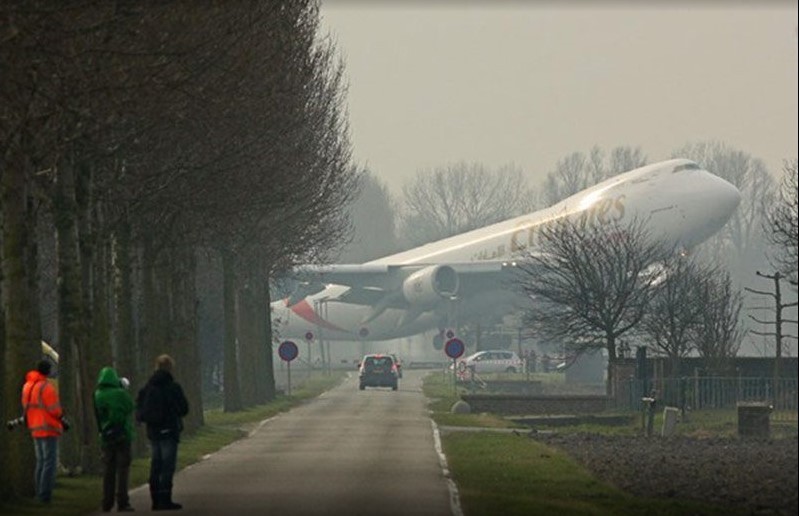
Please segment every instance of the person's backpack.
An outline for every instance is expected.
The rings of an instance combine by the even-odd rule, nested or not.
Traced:
[[[109,419],[107,407],[103,410],[105,418],[100,415],[101,410],[97,406],[97,402],[95,398],[94,405],[95,415],[102,442],[106,444],[115,444],[123,441],[127,439],[127,434],[124,423],[109,423],[102,425],[101,421]]]

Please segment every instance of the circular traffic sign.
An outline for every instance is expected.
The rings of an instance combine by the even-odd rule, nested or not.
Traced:
[[[456,338],[452,338],[446,342],[445,347],[445,352],[448,357],[455,359],[459,357],[464,353],[465,349],[465,345],[460,339]]]
[[[309,341],[313,340],[314,336],[313,332],[309,331],[305,333],[305,339]]]
[[[298,347],[294,342],[290,341],[285,341],[280,344],[278,349],[278,353],[281,359],[287,362],[294,360],[298,355]]]
[[[455,337],[455,332],[454,334],[453,330],[450,329],[446,331],[446,335],[447,339],[451,339]]]

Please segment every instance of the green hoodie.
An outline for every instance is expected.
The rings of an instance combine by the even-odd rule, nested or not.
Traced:
[[[123,425],[129,442],[133,441],[133,428],[131,415],[134,409],[133,399],[129,392],[121,386],[120,380],[115,370],[110,367],[105,367],[99,372],[97,387],[94,394],[95,410],[99,431],[102,439],[102,431],[113,425]]]

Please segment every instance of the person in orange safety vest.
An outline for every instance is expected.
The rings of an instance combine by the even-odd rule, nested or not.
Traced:
[[[29,371],[26,375],[26,381],[22,389],[21,398],[25,420],[33,438],[36,458],[35,478],[36,498],[45,504],[50,502],[55,482],[57,459],[57,442],[64,429],[62,410],[57,389],[48,379],[51,369],[51,364],[46,360],[40,360],[37,365],[36,369]]]

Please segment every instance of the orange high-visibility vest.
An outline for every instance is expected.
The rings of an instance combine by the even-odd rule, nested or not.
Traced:
[[[57,390],[47,379],[44,375],[36,371],[28,374],[26,382],[22,390],[21,400],[28,428],[34,438],[49,437],[56,437],[61,435],[63,431],[63,426],[61,422],[62,411]]]

